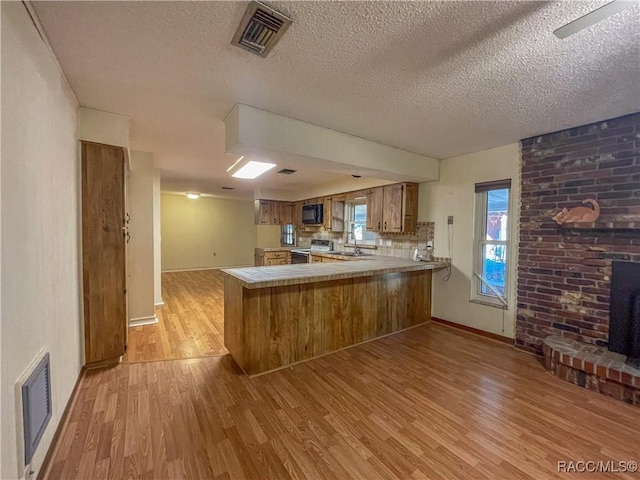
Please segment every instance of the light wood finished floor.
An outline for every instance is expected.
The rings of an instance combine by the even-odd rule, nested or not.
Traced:
[[[375,480],[464,479],[639,478],[629,474],[558,475],[558,460],[640,460],[640,410],[546,374],[538,358],[497,342],[435,324],[429,324],[253,379],[241,374],[228,355],[188,360],[127,364],[86,373],[44,479],[111,479],[134,478],[163,479],[359,479]]]
[[[129,328],[127,353],[123,361],[132,362],[192,358],[214,355],[226,354],[227,350],[224,346],[223,331],[224,309],[224,285],[223,274],[218,270],[201,270],[182,272],[168,272],[162,274],[163,306],[156,309],[158,324]]]

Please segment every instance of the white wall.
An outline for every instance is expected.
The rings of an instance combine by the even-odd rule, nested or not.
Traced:
[[[154,159],[151,153],[131,151],[131,169],[128,174],[127,193],[127,208],[130,220],[129,225],[130,239],[128,243],[128,311],[130,320],[154,318],[155,314],[155,283],[154,269],[155,265],[154,250]]]
[[[277,225],[256,225],[256,247],[264,248],[275,247],[281,247],[281,226]]]
[[[163,302],[162,298],[161,279],[161,270],[162,266],[161,257],[161,195],[160,184],[161,186],[160,175],[156,173],[153,180],[153,230],[154,241],[153,245],[154,263],[154,301],[155,305],[161,305]]]
[[[11,479],[19,476],[21,459],[17,444],[17,424],[20,420],[15,409],[15,382],[41,350],[50,352],[53,416],[37,449],[32,466],[35,471],[39,469],[82,366],[81,309],[78,224],[79,220],[79,165],[76,132],[76,102],[58,69],[57,63],[39,36],[21,2],[3,2],[1,15],[2,73],[1,220],[1,274],[3,281],[1,287],[2,334],[1,341],[1,479]]]
[[[85,107],[80,107],[77,112],[78,120],[78,138],[83,140],[128,148],[129,144],[129,117],[109,112],[106,112]]]
[[[184,195],[162,194],[161,202],[162,271],[204,268],[253,265],[256,242],[256,233],[254,207],[254,202],[222,199],[203,196],[195,200],[190,200]]]
[[[504,146],[444,160],[440,164],[440,181],[436,183],[424,183],[420,185],[419,198],[419,221],[435,221],[435,256],[452,257],[452,274],[450,279],[444,283],[445,271],[434,274],[432,315],[450,321],[507,337],[514,337],[515,318],[518,229],[519,203],[520,194],[519,175],[520,151],[518,143]],[[511,251],[509,255],[508,294],[509,309],[505,311],[501,309],[470,302],[471,282],[473,266],[474,200],[474,183],[501,179],[512,178],[512,186],[510,202],[510,219]],[[453,251],[449,252],[447,218],[450,214],[454,216],[452,232]]]

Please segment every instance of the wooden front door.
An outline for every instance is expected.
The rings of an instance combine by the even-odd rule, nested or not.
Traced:
[[[87,142],[82,142],[82,227],[85,358],[86,363],[91,363],[115,361],[125,353],[127,333],[125,207],[125,153],[123,148]]]

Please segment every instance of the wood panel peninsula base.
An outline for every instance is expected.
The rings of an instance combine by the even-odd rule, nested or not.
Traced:
[[[260,374],[314,358],[328,353],[416,326],[430,320],[432,269],[445,266],[437,263],[424,264],[403,260],[398,261],[368,260],[367,261],[230,269],[225,270],[224,335],[225,345],[238,365],[249,375]]]

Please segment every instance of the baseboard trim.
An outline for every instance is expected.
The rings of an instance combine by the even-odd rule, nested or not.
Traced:
[[[48,450],[44,458],[40,469],[37,474],[37,480],[42,480],[50,477],[50,470],[52,466],[52,461],[58,448],[60,443],[59,441],[63,431],[67,424],[68,417],[76,402],[77,396],[77,391],[81,382],[85,375],[86,369],[82,367],[60,419],[53,436]]]
[[[152,316],[134,318],[130,318],[128,324],[129,328],[134,327],[146,325],[157,324],[159,320],[158,320],[157,316],[154,315]]]
[[[155,303],[154,306],[157,307],[161,307],[165,305],[163,304],[165,304],[163,300],[162,299],[159,303]]]
[[[471,327],[453,322],[449,321],[436,317],[431,316],[432,321],[439,324],[471,333],[504,343],[511,345],[515,344],[514,343],[514,339],[496,334]]]

